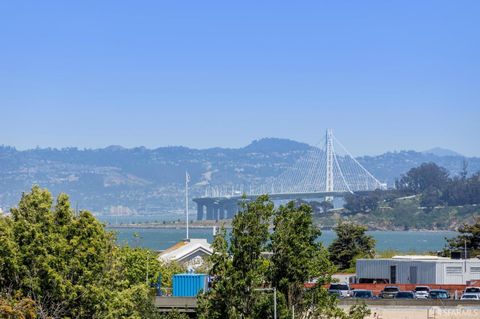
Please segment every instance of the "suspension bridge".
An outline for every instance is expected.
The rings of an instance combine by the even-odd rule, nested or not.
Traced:
[[[279,175],[268,179],[262,184],[249,187],[249,192],[239,192],[232,189],[230,193],[213,188],[203,197],[192,199],[197,205],[197,219],[218,220],[226,218],[232,218],[238,210],[238,202],[245,196],[247,200],[253,200],[262,194],[268,194],[271,200],[318,199],[322,198],[329,201],[336,197],[341,197],[348,193],[362,193],[386,188],[386,184],[382,183],[376,178],[363,166],[358,162],[334,135],[332,129],[327,129],[324,139],[320,144],[321,147],[312,147],[291,166]]]

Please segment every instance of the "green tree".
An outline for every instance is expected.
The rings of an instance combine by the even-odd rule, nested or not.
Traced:
[[[19,294],[33,300],[38,316],[44,318],[154,318],[158,315],[154,309],[146,279],[147,261],[152,281],[160,268],[151,252],[142,249],[120,248],[115,245],[115,238],[90,212],[82,211],[77,216],[72,211],[67,194],[60,194],[54,204],[52,196],[47,190],[34,186],[30,193],[23,194],[18,206],[12,209],[10,217],[0,217],[0,293],[7,293]]]
[[[199,296],[198,301],[198,306],[199,318],[209,319],[228,318],[229,316],[229,310],[234,306],[230,303],[231,299],[228,297],[234,293],[233,286],[229,276],[231,275],[232,269],[232,261],[228,252],[228,246],[225,229],[223,227],[214,238],[212,245],[213,251],[214,253],[208,258],[212,266],[209,273],[211,277],[212,282],[210,290],[205,294]]]
[[[375,241],[372,236],[366,235],[367,227],[350,222],[340,221],[334,229],[337,236],[328,248],[330,255],[330,260],[341,270],[347,270],[354,267],[354,263],[357,258],[373,258],[375,255]]]
[[[323,200],[319,205],[320,206],[323,213],[327,213],[329,209],[330,210],[334,208],[334,206],[332,202],[327,200]]]
[[[457,231],[461,234],[456,237],[451,239],[447,239],[448,251],[457,250],[463,251],[466,245],[468,252],[472,256],[480,255],[480,217],[477,217],[474,224],[465,224],[461,226]]]
[[[265,250],[269,234],[270,217],[272,217],[274,205],[265,194],[254,201],[244,205],[243,211],[237,214],[232,223],[232,232],[230,246],[230,253],[232,256],[232,279],[236,293],[232,297],[234,301],[233,315],[243,318],[254,318],[251,311],[256,305],[258,298],[258,294],[253,290],[264,283],[264,279],[266,268],[266,260],[261,255]]]
[[[295,306],[299,310],[300,303],[304,298],[305,291],[304,286],[305,282],[315,279],[318,284],[323,284],[330,281],[330,276],[334,269],[328,258],[328,253],[318,240],[321,232],[313,225],[312,210],[308,205],[295,206],[293,201],[275,211],[274,223],[274,231],[271,237],[271,282],[286,298],[288,310]]]
[[[430,163],[424,163],[417,167],[410,169],[396,184],[396,188],[399,190],[409,194],[420,194],[429,188],[440,190],[443,190],[449,180],[449,173],[445,168],[441,167],[431,161]]]
[[[199,297],[198,317],[203,319],[230,318],[273,318],[273,301],[271,292],[259,292],[257,288],[277,287],[277,310],[278,318],[291,318],[289,308],[295,305],[297,318],[323,318],[356,319],[363,318],[369,311],[364,307],[355,307],[346,312],[339,308],[335,297],[330,296],[322,284],[327,283],[334,268],[327,257],[327,253],[317,241],[320,232],[313,226],[311,208],[305,205],[297,207],[293,201],[275,211],[272,204],[265,195],[255,201],[244,204],[242,210],[234,219],[230,246],[228,246],[224,229],[215,237],[213,245],[214,252],[211,258],[212,287],[207,293]],[[315,278],[318,284],[308,290],[304,288],[305,282]],[[268,227],[273,215],[274,230],[268,243],[269,236]],[[261,254],[267,248],[271,248],[272,255],[269,260]]]
[[[214,242],[214,253],[212,257],[212,269],[211,274],[214,278],[211,290],[203,296],[199,310],[199,318],[258,318],[256,312],[261,311],[267,298],[255,289],[261,287],[265,283],[266,273],[268,266],[267,261],[261,254],[265,249],[269,235],[269,225],[270,219],[273,214],[273,203],[265,196],[260,196],[257,200],[250,202],[245,201],[242,205],[242,209],[235,217],[232,223],[232,231],[230,245],[227,252],[227,245],[224,231],[217,236]]]
[[[32,299],[28,298],[22,298],[19,296],[15,296],[13,297],[7,294],[2,294],[4,295],[0,295],[0,318],[9,319],[33,319],[37,318],[37,309],[35,303]]]

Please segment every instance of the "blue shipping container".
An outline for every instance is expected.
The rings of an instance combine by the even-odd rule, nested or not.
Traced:
[[[204,274],[175,274],[172,279],[173,289],[173,296],[178,297],[194,297],[198,295],[202,290],[205,291],[208,286],[208,275]]]

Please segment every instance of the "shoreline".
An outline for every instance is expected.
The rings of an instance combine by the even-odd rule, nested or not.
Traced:
[[[186,229],[186,225],[184,223],[172,224],[141,223],[140,223],[134,224],[123,224],[119,225],[111,224],[105,224],[105,227],[109,229]],[[434,233],[441,232],[457,232],[457,230],[451,229],[410,229],[406,230],[391,228],[369,228],[368,231],[371,232],[409,232],[413,233],[418,232],[430,232]],[[220,228],[223,227],[226,229],[231,229],[232,227],[231,222],[226,222],[224,223],[216,223],[194,224],[189,225],[189,229],[211,229],[214,227]],[[322,231],[334,231],[334,227],[318,227]]]

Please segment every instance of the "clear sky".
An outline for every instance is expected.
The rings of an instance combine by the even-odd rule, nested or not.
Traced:
[[[201,148],[217,146],[239,147],[261,137],[284,137],[313,144],[321,140],[327,127],[334,129],[336,135],[354,155],[377,154],[392,150],[410,149],[423,150],[438,146],[449,148],[470,156],[480,156],[480,1],[278,1],[97,1],[31,1],[0,1],[0,144],[11,145],[21,149],[36,147],[101,147],[111,145],[159,147],[173,144]]]

